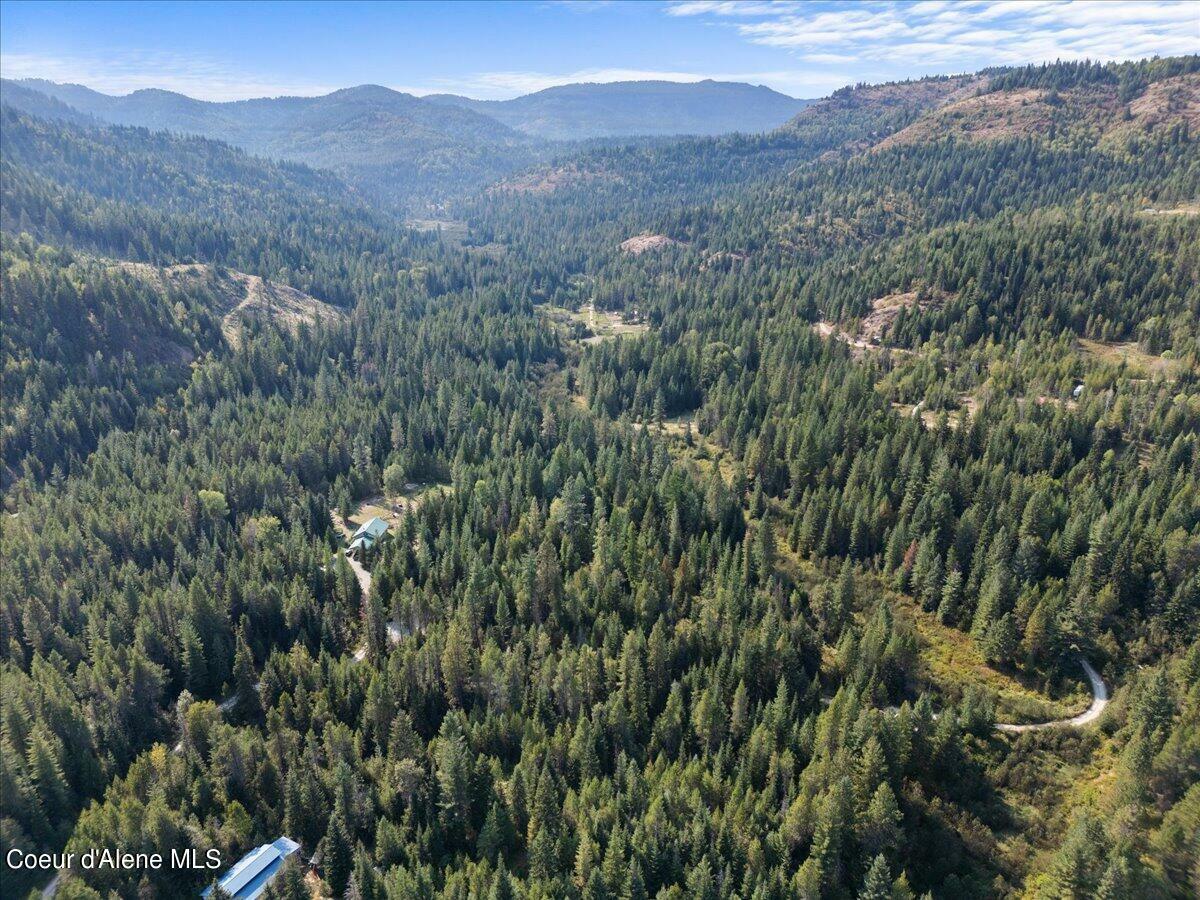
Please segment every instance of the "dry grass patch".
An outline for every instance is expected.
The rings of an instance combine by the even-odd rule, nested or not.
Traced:
[[[458,220],[446,219],[427,218],[408,220],[405,224],[409,227],[422,232],[440,232],[443,238],[448,242],[460,244],[465,240],[468,234],[468,226],[466,222]]]
[[[690,433],[695,437],[699,436],[696,430],[696,412],[690,412],[664,421],[660,426],[663,432],[669,435],[683,437]]]
[[[958,429],[965,415],[967,421],[974,417],[980,405],[979,401],[971,395],[964,395],[959,399],[960,405],[958,409],[935,410],[926,408],[921,404],[911,404],[896,402],[892,402],[891,406],[901,415],[907,417],[919,417],[926,428],[933,430],[938,427],[940,417],[944,411],[947,416],[947,424],[950,429]]]
[[[1031,87],[966,96],[962,94],[876,144],[871,150],[877,152],[896,146],[919,144],[949,136],[972,143],[1022,137],[1044,138],[1064,130],[1091,136],[1101,147],[1118,149],[1133,136],[1156,133],[1184,123],[1193,134],[1200,125],[1200,73],[1190,73],[1156,82],[1127,104],[1120,101],[1114,85],[1090,85],[1055,92]]]
[[[1090,356],[1113,365],[1125,365],[1132,374],[1147,377],[1158,375],[1166,377],[1173,377],[1179,374],[1183,367],[1181,360],[1145,353],[1136,342],[1104,342],[1080,338],[1077,343],[1080,350]]]
[[[573,163],[565,165],[536,170],[507,178],[488,188],[488,193],[532,194],[537,195],[552,193],[562,188],[585,183],[598,179],[618,180],[613,176],[601,171],[583,169],[578,164]]]
[[[958,99],[925,116],[875,145],[873,153],[895,146],[923,143],[937,137],[952,135],[968,141],[982,141],[1013,137],[1044,134],[1062,111],[1046,102],[1048,91],[1033,89],[987,93]]]
[[[1179,120],[1186,122],[1192,134],[1200,127],[1200,73],[1192,72],[1156,82],[1147,87],[1143,94],[1129,104],[1129,111],[1139,125],[1150,126],[1173,123]]]
[[[1128,113],[1110,126],[1104,138],[1104,143],[1120,145],[1124,140],[1139,134],[1146,134],[1172,127],[1179,123],[1185,124],[1189,133],[1194,136],[1200,126],[1200,73],[1194,72],[1159,81],[1149,85],[1141,95],[1128,104]]]

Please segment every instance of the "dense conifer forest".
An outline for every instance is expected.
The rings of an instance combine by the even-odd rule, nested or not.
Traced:
[[[2,110],[2,214],[3,512],[0,535],[0,852],[219,850],[226,865],[282,833],[302,845],[268,889],[269,897],[430,898],[1190,898],[1200,890],[1200,59],[1192,57],[1120,65],[1062,64],[841,90],[768,135],[629,142],[582,149],[461,198],[418,229],[329,172],[264,160],[204,139]],[[55,883],[61,899],[191,897],[213,880],[207,871],[73,869]],[[232,273],[289,287],[319,301],[329,315],[292,322],[273,306],[231,340],[221,287]],[[345,557],[345,538],[376,508],[391,518],[388,535],[359,561]],[[1081,659],[1098,669],[1112,701],[1084,727],[1008,728],[1071,719],[1092,702]],[[52,873],[4,870],[3,897],[41,891]],[[186,282],[145,275],[187,265],[209,274]]]

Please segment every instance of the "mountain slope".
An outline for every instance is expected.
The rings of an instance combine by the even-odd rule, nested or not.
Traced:
[[[84,128],[38,119],[5,107],[0,111],[0,142],[3,169],[0,226],[8,233],[28,233],[41,242],[67,245],[92,254],[163,265],[195,261],[222,265],[287,284],[331,304],[351,307],[360,293],[355,269],[344,264],[344,256],[384,259],[394,271],[405,268],[405,253],[432,245],[434,238],[398,226],[393,219],[370,208],[358,193],[334,175],[296,164],[264,161],[220,142],[117,126]]]
[[[6,79],[0,79],[0,101],[4,104],[39,117],[60,120],[82,125],[95,124],[98,120],[77,108],[70,105],[61,99],[37,88],[38,82],[22,83]]]
[[[874,150],[896,145],[917,144],[948,136],[972,142],[1020,137],[1074,135],[1106,145],[1116,145],[1133,136],[1165,132],[1180,125],[1195,133],[1200,126],[1200,73],[1194,72],[1159,80],[1128,102],[1122,102],[1116,84],[1093,84],[1059,90],[1033,87],[1016,87],[985,90],[968,97],[955,98],[877,144]]]
[[[591,342],[566,380],[573,402],[597,418],[631,419],[672,442],[671,451],[706,473],[725,473],[750,499],[746,559],[813,576],[799,604],[815,613],[828,652],[871,671],[860,684],[865,707],[904,703],[869,697],[925,669],[950,672],[940,690],[966,699],[955,718],[939,717],[936,731],[975,734],[953,760],[917,751],[920,773],[895,789],[906,830],[930,828],[898,852],[914,893],[959,897],[1194,896],[1199,791],[1195,786],[1200,535],[1196,479],[1200,360],[1199,220],[1200,146],[1189,123],[1187,60],[1148,62],[1127,74],[1066,66],[850,89],[807,109],[771,140],[793,140],[796,168],[710,203],[681,142],[603,158],[590,179],[563,179],[553,191],[494,192],[483,209],[488,237],[550,269],[583,261],[555,301],[589,311],[578,326],[635,309],[645,334]],[[1050,685],[1058,662],[1076,646],[1104,654],[1105,679],[1119,687],[1101,728],[998,738],[972,720],[974,665]],[[812,805],[801,788],[787,809],[802,824],[790,895],[824,896],[845,858],[823,853],[830,820],[851,833],[856,818],[837,781],[861,771],[857,749],[822,749],[845,695],[822,683],[831,702],[797,755]],[[945,631],[911,653],[909,675],[888,674],[885,626],[893,617],[939,622]],[[1010,127],[990,107],[1027,90],[1045,127]],[[620,240],[643,231],[663,235],[688,247],[637,256],[620,252]],[[709,620],[713,652],[750,643],[720,633],[728,607],[718,600],[687,623]],[[886,888],[858,891],[873,845],[843,884],[844,896],[888,896]],[[857,637],[842,629],[842,596],[873,624]],[[841,721],[864,723],[874,712],[858,706]],[[753,737],[730,755],[756,753]],[[1094,93],[1119,102],[1081,104]],[[632,182],[638,197],[617,193]]]
[[[986,78],[978,75],[930,78],[913,81],[843,88],[807,107],[780,128],[781,132],[801,141],[813,150],[861,149],[903,127],[929,111],[974,93],[986,84]]]
[[[177,294],[204,295],[212,298],[208,305],[211,312],[219,316],[221,333],[231,346],[240,346],[242,329],[252,329],[268,322],[294,334],[302,327],[331,326],[346,320],[346,312],[287,285],[237,271],[196,263],[175,265],[159,268],[144,263],[119,262],[113,268],[147,283],[168,296]]]
[[[1200,125],[1200,55],[1106,66],[1089,64],[993,69],[971,74],[844,88],[806,107],[779,130],[814,147],[851,154],[868,149],[880,150],[897,145],[919,146],[950,138],[974,142],[1028,137],[1040,142],[1061,138],[1087,145],[1119,146],[1140,135],[1164,135],[1177,127],[1194,134]]]
[[[551,88],[506,101],[481,101],[453,95],[432,95],[424,99],[441,105],[473,110],[489,116],[518,131],[546,139],[567,140],[638,135],[717,135],[735,132],[756,133],[776,128],[811,101],[794,99],[763,86],[706,80],[695,83],[652,81],[571,84]]]
[[[0,308],[5,326],[0,341],[0,362],[3,368],[3,411],[0,418],[3,452],[0,480],[6,490],[21,474],[38,476],[68,468],[72,455],[86,456],[108,430],[133,426],[139,407],[178,389],[189,377],[188,364],[221,344],[209,290],[173,291],[67,250],[40,246],[25,236],[12,241],[6,233],[0,260]]]

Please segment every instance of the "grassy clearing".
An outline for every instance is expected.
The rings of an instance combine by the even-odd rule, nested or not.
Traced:
[[[921,676],[929,686],[947,699],[956,700],[971,685],[995,697],[997,720],[1016,723],[1044,721],[1070,717],[1086,709],[1090,701],[1087,687],[1074,669],[1067,669],[1069,691],[1062,696],[1050,696],[1045,692],[1054,690],[1052,683],[1038,684],[1033,676],[1003,672],[989,665],[973,639],[968,634],[943,624],[911,597],[879,585],[896,613],[912,625],[920,643],[922,667]]]
[[[507,250],[505,245],[495,242],[477,245],[466,244],[469,234],[469,226],[465,221],[449,219],[425,218],[408,220],[405,224],[409,227],[422,232],[440,232],[442,238],[448,245],[462,248],[469,253],[498,258],[504,255]]]
[[[1012,872],[1045,872],[1052,863],[1052,854],[1060,845],[1077,811],[1084,808],[1102,808],[1103,799],[1110,794],[1116,776],[1119,752],[1114,741],[1101,730],[1054,729],[1022,735],[1015,741],[997,736],[984,751],[990,756],[989,775],[1007,812],[1007,821],[995,831],[998,842],[998,856]]]
[[[648,331],[648,324],[636,318],[634,314],[609,310],[596,310],[593,304],[589,303],[576,310],[558,306],[546,305],[538,307],[552,322],[566,330],[568,335],[582,344],[592,344],[629,335],[639,335]]]
[[[655,423],[633,423],[636,429],[649,428],[655,432],[673,438],[683,438],[686,442],[687,434],[691,433],[693,440],[701,441],[706,440],[696,432],[695,412],[690,412]]]
[[[973,417],[979,406],[978,402],[972,397],[964,395],[960,409],[946,410],[948,427],[955,430],[960,426],[964,408],[966,411],[966,417],[968,421]],[[927,429],[935,430],[938,426],[939,420],[943,411],[921,407],[919,411],[919,417]],[[892,401],[891,406],[902,416],[910,418],[918,414],[917,405]]]
[[[432,232],[440,231],[444,240],[459,246],[466,238],[468,234],[468,227],[467,222],[456,220],[428,218],[426,219],[413,219],[406,222],[407,226],[419,231]]]
[[[694,411],[653,424],[635,423],[634,428],[647,428],[668,441],[668,450],[673,458],[693,464],[701,474],[707,476],[714,466],[728,484],[732,481],[735,461],[733,455],[710,437],[700,433],[696,426],[696,415]]]
[[[1183,202],[1163,208],[1146,208],[1138,211],[1139,215],[1150,217],[1164,216],[1168,217],[1179,216],[1187,217],[1200,215],[1200,200]]]
[[[1140,349],[1136,342],[1103,342],[1080,338],[1078,344],[1080,351],[1091,357],[1113,365],[1124,365],[1134,376],[1149,377],[1160,375],[1167,377],[1175,377],[1183,370],[1182,361],[1146,353]]]
[[[545,363],[535,375],[539,395],[544,399],[552,402],[566,402],[570,397],[567,386],[567,379],[568,367],[559,366],[553,363]]]
[[[793,550],[789,544],[786,528],[779,523],[776,534],[776,564],[778,568],[794,586],[811,590],[827,579],[810,560],[801,556]]]
[[[571,366],[559,366],[548,363],[536,377],[538,395],[552,405],[569,404],[579,411],[588,413],[589,409],[586,398],[581,393],[573,393],[568,390],[567,376]]]
[[[863,599],[864,615],[880,597],[889,604],[897,620],[905,622],[917,637],[920,661],[916,687],[941,699],[942,703],[958,702],[968,688],[973,687],[992,697],[995,704],[997,721],[1019,724],[1069,718],[1086,710],[1091,702],[1090,689],[1072,660],[1065,660],[1061,669],[1041,676],[1030,673],[1000,671],[988,664],[971,636],[944,624],[912,597],[895,590],[878,573],[856,575],[856,594]],[[809,559],[798,554],[789,546],[785,527],[780,523],[777,534],[776,551],[777,568],[792,585],[810,590],[837,577],[824,572]],[[776,521],[782,523],[785,517],[777,514]]]
[[[888,588],[878,575],[860,575],[857,579],[859,597],[884,597],[899,620],[906,622],[917,636],[920,653],[919,688],[950,702],[959,700],[968,686],[980,689],[995,699],[997,720],[1017,723],[1066,718],[1087,708],[1090,698],[1086,686],[1075,671],[1068,667],[1070,691],[1062,696],[1053,697],[1034,685],[1032,677],[1022,678],[1019,673],[1006,673],[989,666],[970,636],[943,624],[910,597]],[[795,586],[809,590],[830,579],[812,561],[797,554],[788,545],[786,535],[781,525],[777,536],[776,559],[779,570]]]
[[[357,529],[373,518],[378,517],[389,523],[392,527],[396,527],[405,513],[415,509],[432,496],[449,490],[449,486],[441,484],[414,484],[407,487],[401,494],[393,496],[376,495],[363,500],[348,519],[344,521],[340,516],[334,515],[335,525],[344,538],[349,539]]]

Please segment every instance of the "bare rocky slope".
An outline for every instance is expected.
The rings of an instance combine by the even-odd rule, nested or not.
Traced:
[[[223,308],[215,311],[221,315],[221,330],[230,346],[238,345],[243,328],[269,321],[294,333],[302,324],[313,326],[320,324],[332,325],[345,320],[346,312],[287,285],[245,273],[201,264],[182,264],[161,268],[142,263],[120,262],[118,266],[131,274],[154,281],[168,291],[193,289],[200,286],[210,289],[212,295],[223,301]]]

